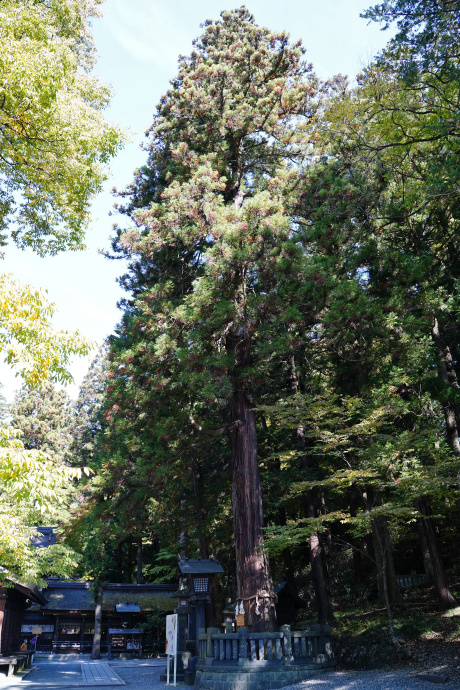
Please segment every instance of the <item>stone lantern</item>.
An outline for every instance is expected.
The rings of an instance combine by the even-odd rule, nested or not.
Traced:
[[[191,596],[186,577],[180,577],[178,590],[170,596],[178,599],[178,604],[174,611],[178,616],[177,639],[177,676],[179,680],[184,680],[183,675],[188,667],[188,661],[194,650],[190,650],[189,633],[189,626],[190,614],[194,614],[194,609],[188,604]]]
[[[194,607],[196,614],[194,626],[190,625],[190,628],[194,627],[194,631],[189,630],[189,639],[194,639],[196,643],[195,653],[197,653],[199,632],[200,628],[206,628],[206,604],[211,603],[211,578],[218,574],[225,572],[219,562],[213,558],[207,559],[191,559],[183,558],[178,564],[181,574],[187,578],[188,588],[191,593],[190,598],[190,605]]]

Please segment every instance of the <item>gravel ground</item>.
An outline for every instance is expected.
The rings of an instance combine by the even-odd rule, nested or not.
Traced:
[[[392,670],[386,671],[380,670],[376,671],[337,671],[329,672],[310,680],[305,681],[284,690],[406,690],[427,690],[431,688],[441,687],[447,690],[459,690],[460,686],[458,679],[452,679],[442,685],[417,678],[410,672],[400,670],[396,671]]]
[[[423,690],[439,687],[436,683],[415,677],[421,671],[408,666],[408,668],[372,671],[332,671],[290,687],[285,690]],[[5,683],[0,682],[0,689],[17,690],[52,690],[59,687],[77,687],[80,662],[66,662],[62,664],[55,663],[37,663],[37,669],[21,682],[16,678],[4,679]],[[114,661],[109,664],[126,683],[126,688],[130,690],[166,690],[166,684],[158,679],[164,668],[164,663],[146,661]],[[460,679],[452,677],[440,686],[446,690],[460,690]],[[96,690],[106,686],[85,686],[87,690]],[[178,683],[178,688],[185,690],[189,687]],[[440,671],[433,669],[432,673],[439,675]]]

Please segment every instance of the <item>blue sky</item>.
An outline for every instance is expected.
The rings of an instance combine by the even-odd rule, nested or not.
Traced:
[[[222,10],[237,7],[240,3],[210,0],[105,0],[103,17],[94,23],[94,36],[100,56],[95,72],[104,81],[112,85],[115,94],[106,117],[130,131],[130,142],[111,164],[111,179],[93,204],[93,221],[87,237],[87,251],[42,259],[30,252],[8,248],[2,268],[24,282],[46,287],[51,300],[55,302],[58,312],[54,319],[55,328],[77,330],[99,343],[112,332],[121,315],[115,304],[123,295],[115,279],[123,272],[123,263],[116,261],[108,261],[98,254],[98,249],[108,248],[112,225],[117,218],[109,216],[114,200],[110,192],[113,186],[121,189],[130,182],[134,170],[144,162],[146,155],[140,147],[145,131],[151,123],[156,104],[176,72],[177,55],[190,53],[193,39],[201,33],[200,23],[209,18],[216,19]],[[286,0],[282,3],[275,0],[249,0],[244,4],[253,13],[258,24],[277,30],[287,30],[295,40],[301,38],[307,50],[307,57],[320,77],[326,78],[338,73],[354,76],[388,40],[389,35],[358,16],[368,6],[365,0]],[[66,389],[72,397],[77,397],[79,384],[89,365],[92,356],[75,360],[71,368],[76,382]],[[4,385],[4,393],[9,401],[20,382],[6,365],[0,363],[0,380]]]

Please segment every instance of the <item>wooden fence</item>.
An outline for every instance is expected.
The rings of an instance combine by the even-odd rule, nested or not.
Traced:
[[[417,574],[414,570],[410,575],[400,575],[395,577],[400,588],[414,587],[419,586],[425,584],[427,577],[425,573],[421,574]]]

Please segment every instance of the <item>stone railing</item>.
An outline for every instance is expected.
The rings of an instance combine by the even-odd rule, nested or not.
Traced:
[[[330,641],[330,627],[325,625],[313,625],[302,631],[291,631],[290,626],[285,625],[277,632],[249,633],[245,627],[240,628],[237,633],[223,633],[217,628],[208,628],[207,632],[202,629],[199,636],[199,644],[198,665],[207,667],[214,666],[237,666],[252,667],[272,665],[306,664],[323,665],[331,661],[333,657]]]

